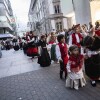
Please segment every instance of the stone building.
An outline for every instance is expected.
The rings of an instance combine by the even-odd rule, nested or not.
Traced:
[[[16,28],[15,20],[13,14],[12,7],[11,9],[11,4],[9,0],[0,0],[0,33],[13,33]],[[13,23],[14,21],[14,25]]]
[[[100,15],[100,0],[31,0],[31,2],[28,17],[29,15],[29,21],[31,30],[34,31],[38,32],[39,33],[48,33],[52,31],[53,29],[58,30],[71,28],[74,24],[87,24],[87,26],[90,21],[92,21],[94,25],[95,21],[100,20],[100,17],[97,15]]]

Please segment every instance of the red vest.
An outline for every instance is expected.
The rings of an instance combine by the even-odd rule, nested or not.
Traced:
[[[77,45],[79,47],[81,47],[80,43],[77,43],[77,39],[75,33],[73,33],[72,36],[72,44]],[[81,34],[79,33],[78,32],[78,36],[81,41],[83,38]]]
[[[49,44],[51,44],[56,43],[54,41],[50,41]]]
[[[72,56],[69,57],[69,60],[71,64],[70,68],[72,69],[73,68],[77,68],[78,66],[81,70],[83,63],[83,59],[84,61],[83,56],[84,55],[79,55],[78,57]]]
[[[67,65],[68,59],[68,49],[66,44],[65,42],[63,46],[62,43],[57,44],[59,45],[60,50],[62,59],[65,65],[66,63]]]

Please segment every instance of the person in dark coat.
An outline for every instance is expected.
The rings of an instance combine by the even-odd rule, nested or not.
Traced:
[[[99,80],[100,78],[100,31],[96,31],[95,33],[96,33],[95,37],[91,37],[87,36],[84,40],[84,46],[86,47],[85,52],[86,50],[87,59],[85,61],[85,70],[87,75],[91,80],[91,84],[94,88],[96,85],[96,80]]]
[[[16,38],[14,38],[12,42],[13,42],[13,47],[15,51],[18,51],[19,50],[18,39]]]
[[[50,66],[51,62],[51,60],[46,46],[46,36],[44,35],[42,35],[41,38],[37,44],[37,46],[40,46],[41,48],[40,52],[40,56],[38,58],[38,63],[39,63],[41,67],[46,67]]]
[[[6,50],[10,50],[10,41],[8,40],[7,39],[5,45],[6,43]]]

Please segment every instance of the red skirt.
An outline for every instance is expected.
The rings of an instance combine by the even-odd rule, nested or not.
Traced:
[[[31,47],[27,49],[27,56],[31,57],[35,56],[38,56],[38,48],[34,47],[36,48]]]

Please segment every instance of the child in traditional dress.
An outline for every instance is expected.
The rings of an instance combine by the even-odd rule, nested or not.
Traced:
[[[61,34],[62,35],[58,35],[57,39],[59,43],[58,44],[56,47],[56,56],[60,63],[60,77],[62,80],[63,72],[64,70],[65,73],[65,80],[67,76],[66,64],[67,66],[68,58],[68,48],[66,43],[65,42],[65,36]]]
[[[40,56],[38,58],[38,65],[39,63],[41,67],[47,67],[51,65],[51,60],[48,52],[46,40],[46,36],[44,35],[42,35],[41,38],[37,44],[38,47],[39,45],[41,49],[40,52]]]
[[[83,74],[82,68],[84,60],[84,59],[83,55],[80,55],[78,46],[74,45],[69,48],[70,54],[67,66],[68,76],[66,80],[66,87],[70,87],[75,89],[78,90],[80,85],[82,87],[85,86],[86,82]]]

